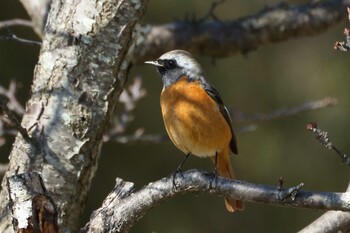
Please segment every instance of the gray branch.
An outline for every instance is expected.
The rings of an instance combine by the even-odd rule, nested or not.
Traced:
[[[4,29],[5,28],[17,26],[32,27],[33,25],[31,21],[22,19],[12,19],[10,20],[0,21],[0,29]]]
[[[319,210],[333,210],[350,211],[350,193],[315,192],[300,190],[300,185],[290,188],[284,188],[254,184],[237,180],[231,180],[218,177],[217,182],[213,181],[213,175],[195,170],[190,170],[176,176],[176,189],[174,188],[172,177],[166,178],[150,183],[138,191],[134,192],[134,187],[132,183],[124,181],[118,178],[116,186],[105,200],[101,208],[95,211],[92,215],[90,221],[80,232],[128,232],[133,225],[151,209],[167,200],[186,193],[205,193],[222,197],[229,197],[249,202],[263,203],[271,205],[286,206]]]
[[[140,62],[147,60],[157,58],[160,54],[173,49],[184,49],[199,54],[216,57],[226,57],[238,53],[245,53],[255,50],[264,45],[280,42],[299,37],[316,35],[335,25],[347,16],[346,7],[350,5],[350,0],[330,0],[326,1],[315,1],[302,5],[290,5],[285,2],[267,8],[253,15],[230,21],[200,21],[196,22],[186,21],[179,21],[163,25],[153,26],[149,25],[143,28],[144,38],[142,42],[138,45],[135,51],[134,62]]]
[[[350,212],[332,211],[328,211],[320,217],[299,232],[300,233],[307,233],[311,232],[316,233],[330,233],[345,232],[349,232],[350,230]],[[348,195],[350,195],[350,182],[347,189]]]
[[[291,5],[285,2],[266,8],[255,14],[240,19],[225,21],[205,21],[201,20],[195,21],[179,21],[161,25],[147,25],[142,28],[142,37],[138,38],[139,43],[135,50],[134,58],[134,62],[141,62],[150,59],[157,58],[160,54],[173,49],[184,49],[199,54],[216,57],[226,57],[238,53],[245,53],[255,50],[264,45],[280,42],[299,37],[316,35],[323,32],[346,18],[346,7],[350,5],[350,0],[327,0],[325,1],[315,1],[302,5]],[[34,25],[35,30],[40,36],[43,27],[50,0],[40,0],[40,10],[29,0],[21,0],[28,13],[31,17]],[[40,15],[35,13],[40,11]]]
[[[246,114],[242,112],[236,110],[231,107],[229,110],[233,119],[237,121],[250,121],[257,122],[262,121],[273,120],[277,118],[294,116],[302,113],[322,109],[328,107],[332,107],[338,103],[337,99],[333,97],[327,97],[314,101],[309,101],[299,105],[288,108],[284,108],[284,107],[268,112],[250,114]]]

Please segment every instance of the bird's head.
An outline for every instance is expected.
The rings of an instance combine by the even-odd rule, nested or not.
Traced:
[[[187,75],[189,79],[194,79],[194,80],[202,78],[202,70],[200,66],[196,60],[192,56],[189,52],[182,50],[173,50],[164,54],[154,61],[147,61],[144,63],[150,64],[156,66],[157,70],[161,77],[163,82],[164,86],[168,86],[172,84],[182,77]]]

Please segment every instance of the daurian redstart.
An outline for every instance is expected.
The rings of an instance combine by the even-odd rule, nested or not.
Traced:
[[[145,63],[155,65],[163,81],[163,88],[160,99],[162,115],[167,132],[174,145],[188,156],[191,154],[200,157],[210,157],[216,165],[217,173],[223,177],[234,179],[235,177],[230,160],[230,151],[238,155],[237,140],[232,125],[230,116],[217,90],[209,83],[205,79],[201,67],[188,52],[181,50],[174,50],[164,54],[155,61],[149,61]],[[244,209],[244,202],[226,197],[225,202],[227,210],[231,212]]]

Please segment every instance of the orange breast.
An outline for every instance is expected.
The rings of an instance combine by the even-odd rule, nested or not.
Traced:
[[[165,87],[161,94],[161,106],[164,123],[169,136],[173,142],[179,149],[185,153],[191,153],[201,157],[214,156],[216,152],[219,152],[223,150],[229,151],[229,143],[232,137],[230,129],[226,121],[220,112],[215,102],[201,87],[198,82],[188,82],[187,78],[183,78],[169,87]]]

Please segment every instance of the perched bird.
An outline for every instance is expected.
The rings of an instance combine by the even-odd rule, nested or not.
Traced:
[[[238,155],[237,141],[228,111],[223,102],[217,90],[209,83],[205,79],[202,73],[202,69],[189,52],[181,50],[174,50],[164,54],[155,61],[148,61],[145,63],[154,65],[161,77],[163,82],[163,88],[160,99],[162,115],[167,132],[170,138],[177,148],[186,154],[186,157],[179,167],[181,170],[181,166],[190,154],[200,157],[210,157],[215,164],[215,168],[220,176],[228,178],[234,179],[235,177],[230,160],[230,151]],[[227,210],[231,212],[244,209],[244,202],[226,197],[225,202]]]

